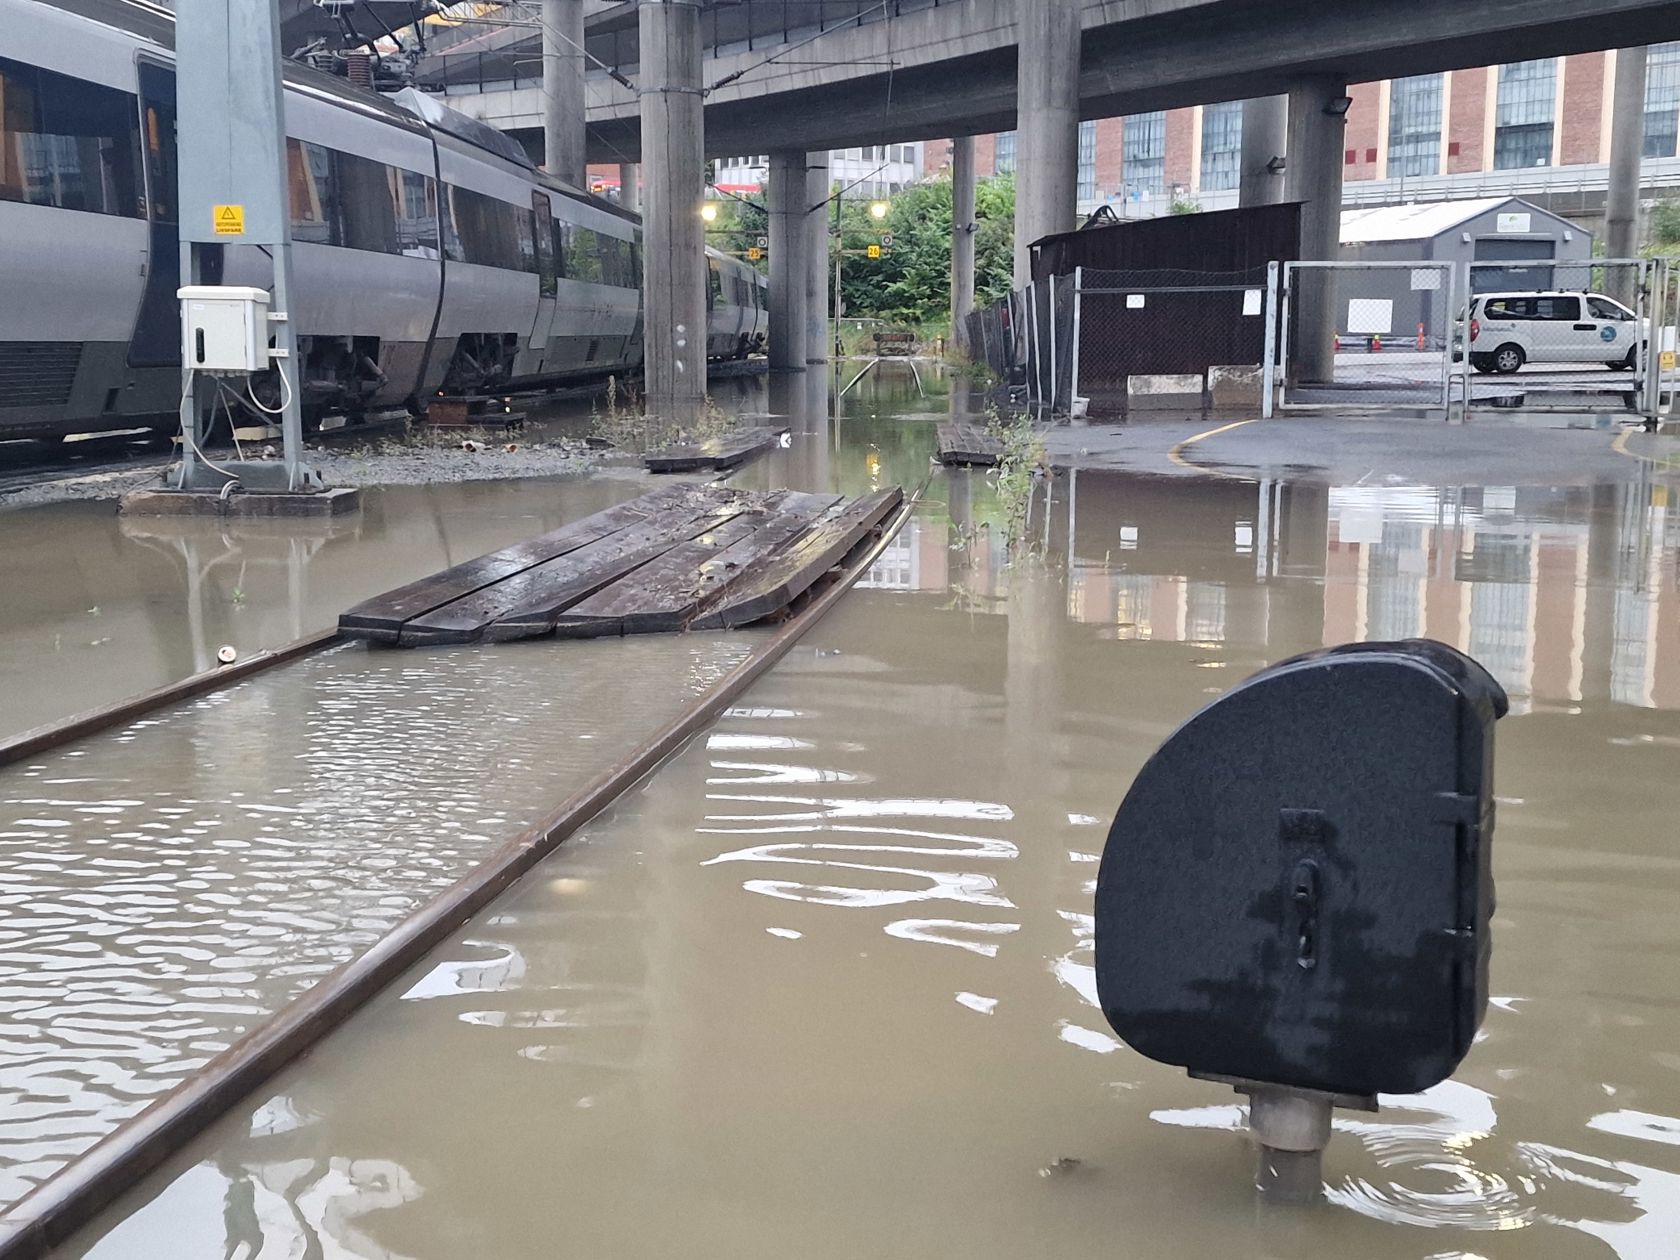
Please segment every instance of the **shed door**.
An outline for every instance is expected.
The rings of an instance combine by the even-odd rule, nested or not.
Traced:
[[[1504,267],[1485,267],[1472,269],[1474,292],[1542,291],[1554,288],[1554,269],[1549,266],[1512,265]],[[1485,237],[1475,240],[1475,262],[1508,262],[1518,264],[1532,260],[1552,261],[1556,254],[1556,242],[1549,239]]]

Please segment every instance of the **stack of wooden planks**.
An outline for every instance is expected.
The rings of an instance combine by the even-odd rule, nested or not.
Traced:
[[[645,466],[654,473],[674,473],[704,471],[727,471],[758,457],[775,448],[789,431],[788,425],[755,427],[727,435],[698,442],[669,446],[644,455]]]
[[[939,425],[937,432],[938,460],[946,466],[993,466],[999,463],[1003,454],[1002,440],[982,427],[965,421]]]
[[[403,646],[509,640],[553,634],[584,637],[740,627],[774,616],[789,606],[878,530],[904,499],[897,487],[856,499],[786,491],[759,493],[718,486],[683,484],[653,492],[535,539],[470,561],[359,604],[340,616],[341,635]]]

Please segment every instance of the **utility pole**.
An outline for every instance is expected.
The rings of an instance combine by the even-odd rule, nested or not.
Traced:
[[[217,491],[225,503],[231,491],[287,493],[314,501],[285,511],[342,510],[354,492],[320,493],[322,481],[303,461],[300,374],[292,292],[291,237],[277,0],[180,0],[176,7],[177,186],[183,337],[181,420],[184,450],[169,482],[176,491]],[[209,460],[201,450],[206,420],[219,402],[232,415],[235,407],[277,415],[282,422],[283,461]],[[272,259],[272,289],[204,284],[207,275],[220,275],[220,255],[228,247],[255,247]],[[280,405],[273,408],[255,398],[252,376],[277,371]],[[125,510],[146,511],[148,506],[134,501]]]

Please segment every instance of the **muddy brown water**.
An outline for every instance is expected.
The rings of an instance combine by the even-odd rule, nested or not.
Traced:
[[[1095,474],[1056,479],[1033,511],[1042,559],[1006,565],[997,495],[984,475],[939,474],[920,512],[857,590],[719,723],[425,962],[83,1233],[63,1254],[102,1257],[365,1257],[1059,1255],[1669,1260],[1680,1251],[1680,1000],[1676,940],[1675,766],[1680,765],[1680,538],[1670,494],[1630,463],[1626,481],[1574,487],[1356,485]],[[1090,895],[1107,822],[1143,759],[1195,708],[1268,662],[1326,643],[1425,633],[1480,657],[1512,692],[1513,714],[1499,729],[1493,1002],[1477,1044],[1452,1082],[1337,1121],[1321,1206],[1287,1212],[1257,1207],[1238,1099],[1119,1046],[1092,1003]],[[895,374],[849,403],[839,426],[807,417],[787,450],[739,479],[856,488],[923,475],[937,407]],[[554,711],[529,714],[521,738],[563,729]],[[506,701],[495,693],[469,715],[475,725]]]

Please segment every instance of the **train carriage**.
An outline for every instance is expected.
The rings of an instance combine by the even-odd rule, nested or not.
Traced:
[[[288,193],[293,234],[294,302],[306,419],[402,404],[418,409],[434,393],[519,388],[639,369],[642,352],[640,227],[635,215],[536,171],[513,140],[408,88],[388,99],[295,63],[285,67]],[[47,436],[144,425],[173,428],[180,387],[173,16],[143,0],[0,0],[0,24],[9,34],[0,63],[0,437]],[[765,345],[763,278],[744,264],[712,252],[707,354],[739,358]],[[271,286],[272,265],[257,246],[206,250],[206,282]],[[279,401],[276,377],[255,381],[258,399]]]

